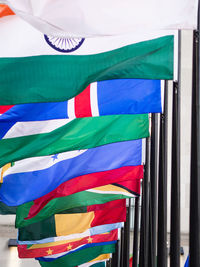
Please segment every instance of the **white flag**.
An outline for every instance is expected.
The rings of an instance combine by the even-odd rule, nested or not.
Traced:
[[[42,0],[1,0],[1,2],[8,4],[13,11],[42,32],[48,35],[54,36],[71,37],[82,37],[105,36],[115,35],[144,30],[159,29],[177,30],[178,29],[195,29],[197,25],[197,18],[198,0],[97,0]]]

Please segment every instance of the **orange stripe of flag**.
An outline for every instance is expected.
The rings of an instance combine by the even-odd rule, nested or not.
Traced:
[[[10,15],[14,15],[15,14],[7,5],[1,4],[0,5],[0,18],[6,16]]]

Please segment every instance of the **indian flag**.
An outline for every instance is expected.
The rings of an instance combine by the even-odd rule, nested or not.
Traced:
[[[160,31],[116,36],[112,36],[93,38],[60,38],[44,35],[15,15],[0,18],[0,34],[1,38],[0,47],[0,93],[1,97],[0,102],[1,105],[7,105],[40,102],[49,102],[64,101],[72,98],[85,89],[89,84],[100,81],[118,79],[131,79],[135,78],[140,79],[173,79],[174,49],[174,31]]]

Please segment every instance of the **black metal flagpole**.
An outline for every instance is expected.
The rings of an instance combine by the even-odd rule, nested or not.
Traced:
[[[128,205],[126,209],[127,213],[126,214],[126,220],[124,230],[124,252],[123,263],[123,267],[129,267],[129,262],[130,246],[130,216],[131,202],[129,198],[128,200]]]
[[[135,199],[134,216],[134,229],[133,246],[133,262],[132,267],[138,267],[138,239],[139,223],[139,197],[136,197]]]
[[[171,173],[171,223],[170,244],[170,267],[180,267],[180,82],[173,82],[173,96],[172,119],[172,150]],[[181,33],[179,30],[179,52],[178,67],[179,75],[178,80],[180,80],[180,50],[181,52],[180,45]]]
[[[158,229],[157,250],[157,266],[167,267],[167,135],[168,113],[168,90],[167,81],[165,81],[164,100],[164,111],[165,112],[160,115],[160,132],[159,155],[159,170],[158,193]]]
[[[141,240],[142,244],[141,242],[142,247],[140,247],[140,262],[139,263],[140,267],[148,267],[148,263],[149,243],[149,187],[150,167],[150,143],[151,145],[150,137],[148,138],[146,138],[146,156],[145,169],[143,183],[143,188],[142,195],[143,193],[142,212],[142,216],[143,218],[141,231],[141,238],[144,240]],[[142,248],[143,251],[141,251]]]
[[[142,195],[141,212],[140,229],[140,239],[139,256],[139,267],[143,267],[144,265],[144,237],[144,192],[143,194],[144,188],[144,181],[142,181]]]
[[[150,171],[150,154],[151,140],[149,136],[146,141],[146,159],[145,168],[144,187],[144,193],[145,199],[144,197],[145,209],[145,219],[144,228],[145,232],[144,239],[144,267],[148,267],[148,263],[149,245],[149,189]]]
[[[149,267],[155,267],[156,265],[156,252],[157,230],[157,206],[158,198],[157,200],[158,188],[157,189],[158,181],[158,114],[152,114],[151,133],[151,161],[150,170],[151,168],[150,175],[150,196],[149,217],[149,222],[150,220],[149,227]]]
[[[119,252],[119,240],[118,240],[115,247],[115,251],[112,255],[111,263],[111,267],[118,267],[118,262],[119,254],[118,256]]]
[[[180,158],[179,160],[180,154],[180,149],[179,145],[180,135],[178,124],[179,124],[178,119],[178,89],[179,91],[178,85],[175,81],[174,83],[173,90],[173,109],[172,132],[172,162],[171,169],[172,167],[171,182],[171,224],[170,247],[170,265],[171,267],[175,267],[180,266]]]
[[[190,257],[189,262],[190,267],[200,267],[200,134],[200,128],[199,130],[200,124],[200,85],[199,81],[200,73],[200,45],[199,40],[200,18],[198,21],[198,30],[194,32],[193,37],[194,35],[193,42],[193,77],[192,100],[192,122],[191,145],[191,162],[190,195],[190,229],[189,252]],[[199,11],[198,18],[200,15]]]
[[[121,229],[118,229],[118,252],[117,257],[118,255],[117,263],[116,267],[120,267],[120,262],[121,256],[120,252],[121,254]]]
[[[124,257],[125,256],[124,253],[124,228],[125,227],[121,228],[121,232],[120,245],[120,256],[121,254],[120,261],[120,267],[123,267]]]
[[[152,241],[153,237],[152,239],[152,203],[151,199],[152,201],[151,197],[152,193],[151,195],[151,182],[150,180],[149,195],[150,195],[149,202],[149,246],[148,261],[148,266],[152,266],[152,253],[153,255]]]

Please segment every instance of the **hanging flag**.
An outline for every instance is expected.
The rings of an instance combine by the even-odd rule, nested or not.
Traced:
[[[100,255],[107,253],[114,253],[115,251],[115,243],[112,243],[107,245],[105,241],[105,245],[103,242],[103,246],[100,242],[101,245],[95,246],[91,246],[73,253],[68,254],[64,256],[49,262],[50,261],[40,261],[40,265],[43,267],[55,267],[62,266],[73,267],[90,261],[94,259]]]
[[[145,29],[150,31],[153,29],[196,29],[197,25],[197,20],[198,0],[169,0],[165,1],[155,0],[151,0],[147,2],[132,0],[121,1],[119,0],[110,0],[109,2],[105,0],[97,1],[88,0],[80,1],[61,0],[54,2],[50,0],[27,1],[25,0],[4,0],[1,2],[8,4],[13,11],[29,23],[44,33],[52,36],[83,37],[103,36],[123,34],[128,32],[141,31]]]
[[[53,193],[54,197],[66,196],[67,192],[72,193],[107,184],[123,180],[123,176],[127,179],[127,175],[132,173],[133,178],[142,178],[138,171],[138,168],[131,168],[142,164],[142,140],[137,140],[115,143],[97,147],[86,150],[71,151],[49,156],[30,158],[18,161],[6,168],[2,176],[4,181],[0,189],[0,199],[9,206],[17,206],[24,203],[41,197],[49,193]],[[51,191],[61,185],[58,191],[59,195]],[[74,182],[68,183],[71,179],[76,179]],[[126,166],[127,168],[118,169]],[[63,192],[63,196],[59,194]],[[61,183],[68,182],[65,184]],[[76,186],[77,179],[78,181]]]
[[[39,121],[57,119],[76,118],[108,115],[121,114],[131,114],[156,113],[161,113],[161,82],[158,80],[125,79],[120,79],[118,80],[113,80],[91,83],[84,91],[74,98],[64,102],[44,103],[25,104],[9,106],[0,106],[0,130],[4,136],[16,122],[35,121]]]
[[[56,237],[46,238],[41,240],[23,241],[17,240],[17,243],[20,245],[25,245],[42,244],[54,242],[58,242],[68,240],[77,239],[81,238],[95,235],[100,234],[107,232],[109,232],[115,229],[119,229],[125,226],[123,222],[118,222],[120,223],[107,224],[94,227],[88,229],[84,232],[82,233],[78,233],[70,235]]]
[[[17,207],[15,227],[20,228],[31,224],[37,222],[41,221],[55,214],[66,212],[67,213],[79,213],[88,212],[93,210],[97,207],[101,207],[103,203],[106,203],[112,201],[127,198],[134,197],[136,194],[128,192],[136,189],[140,186],[140,179],[137,179],[133,184],[133,188],[125,188],[121,188],[118,184],[99,187],[84,191],[67,196],[63,197],[58,197],[53,198],[48,202],[44,203],[44,206],[40,206],[38,201],[37,203],[31,202],[26,203]],[[116,205],[119,201],[115,201]]]
[[[29,246],[25,245],[18,245],[18,254],[19,258],[30,258],[43,257],[51,255],[56,255],[60,253],[69,252],[67,253],[74,251],[74,250],[82,247],[87,244],[91,244],[104,242],[113,241],[118,239],[118,230],[116,229],[117,230],[113,230],[110,232],[97,235],[81,238],[77,240],[69,240],[65,241],[48,243],[44,244],[33,245]]]
[[[52,120],[48,121],[19,123],[11,128],[5,136],[0,141],[0,149],[1,153],[0,162],[0,167],[1,167],[10,162],[30,157],[44,156],[72,150],[92,148],[110,143],[125,141],[147,137],[149,135],[148,124],[148,114],[144,114],[140,115],[114,115],[99,117],[71,119]]]
[[[0,18],[6,16],[10,15],[14,15],[14,13],[7,5],[1,4],[0,5]]]
[[[169,32],[163,31],[154,33],[150,32],[112,37],[98,38],[93,38],[74,40],[67,39],[57,40],[44,35],[16,16],[8,16],[10,17],[0,19],[1,26],[0,31],[2,42],[0,42],[0,105],[8,105],[41,102],[50,102],[65,101],[72,98],[80,93],[90,84],[94,82],[117,79],[173,79],[173,66],[174,32]],[[15,39],[15,45],[12,44]]]
[[[106,208],[106,203],[103,210],[98,210],[85,213],[63,214],[56,214],[44,220],[37,223],[32,224],[25,227],[19,228],[18,240],[23,241],[39,240],[51,237],[70,235],[77,233],[81,233],[92,227],[100,225],[109,224],[120,222],[124,222],[126,219],[126,203],[125,199],[120,200],[122,204],[118,207]]]

